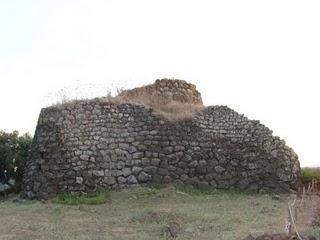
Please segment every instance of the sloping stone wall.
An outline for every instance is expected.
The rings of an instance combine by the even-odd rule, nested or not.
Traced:
[[[41,111],[32,147],[31,157],[27,163],[23,185],[23,195],[30,198],[45,198],[53,196],[60,192],[94,191],[104,189],[115,189],[135,186],[149,182],[157,182],[164,183],[177,182],[191,184],[198,186],[210,186],[218,188],[234,188],[254,190],[288,191],[297,188],[300,180],[300,168],[297,155],[279,137],[274,137],[269,129],[257,121],[252,121],[225,106],[217,106],[207,107],[193,118],[177,121],[168,121],[155,114],[152,109],[140,105],[106,102],[101,99],[72,102],[68,104],[46,108]]]

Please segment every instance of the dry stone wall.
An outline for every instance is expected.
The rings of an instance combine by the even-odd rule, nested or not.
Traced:
[[[234,188],[252,190],[283,191],[287,192],[291,189],[296,189],[300,181],[300,168],[297,155],[279,137],[274,137],[269,129],[257,121],[252,121],[225,106],[215,106],[207,107],[193,118],[177,121],[169,121],[155,114],[152,109],[137,104],[117,103],[107,102],[101,99],[79,101],[63,105],[46,108],[41,111],[32,147],[31,157],[27,163],[23,185],[23,196],[30,198],[47,198],[55,195],[60,192],[89,192],[104,189],[116,189],[136,186],[150,182],[169,183],[173,182],[191,184],[199,187],[208,186],[225,189]]]

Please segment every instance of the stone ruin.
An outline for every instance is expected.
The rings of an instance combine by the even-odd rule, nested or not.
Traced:
[[[32,146],[30,157],[26,164],[22,194],[29,198],[49,198],[61,192],[89,192],[108,189],[117,189],[142,185],[148,183],[170,183],[191,184],[198,187],[209,187],[225,189],[241,189],[246,190],[287,192],[298,187],[300,183],[300,167],[297,155],[278,137],[272,136],[272,131],[257,121],[251,120],[244,116],[225,106],[213,106],[198,108],[191,116],[175,120],[170,120],[158,113],[156,108],[142,103],[147,92],[154,103],[158,101],[166,104],[172,101],[181,105],[189,104],[202,105],[201,96],[194,85],[181,80],[162,79],[149,86],[125,91],[114,99],[100,98],[89,100],[80,100],[45,108],[41,110]]]

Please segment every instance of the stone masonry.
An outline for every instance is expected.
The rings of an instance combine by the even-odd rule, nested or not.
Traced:
[[[274,137],[269,129],[257,121],[253,121],[225,106],[210,106],[203,109],[191,118],[174,121],[170,121],[154,113],[153,109],[139,104],[107,101],[101,98],[90,100],[81,100],[42,109],[39,118],[32,146],[30,158],[27,162],[23,183],[23,196],[30,198],[46,198],[54,196],[60,192],[90,192],[105,189],[116,189],[141,185],[149,182],[168,183],[180,183],[191,184],[198,187],[210,186],[216,188],[228,189],[233,188],[257,191],[279,191],[288,192],[292,189],[296,189],[300,182],[300,167],[297,155],[278,137]],[[183,80],[159,80],[156,84],[166,86],[170,84],[166,91],[180,86],[190,88]],[[171,97],[177,93],[195,92],[192,102],[202,103],[201,97],[194,88],[193,90],[172,91]],[[183,97],[173,99],[182,102],[188,101]]]

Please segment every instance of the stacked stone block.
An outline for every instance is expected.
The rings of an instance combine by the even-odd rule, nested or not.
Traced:
[[[116,189],[136,186],[150,182],[167,183],[180,183],[191,184],[198,187],[208,186],[226,189],[234,188],[259,191],[283,191],[287,192],[298,187],[300,179],[300,168],[297,155],[280,138],[272,136],[272,131],[257,121],[252,121],[225,106],[215,106],[207,107],[192,118],[176,121],[169,121],[154,113],[153,109],[134,104],[106,102],[101,99],[78,101],[62,105],[45,108],[41,111],[32,146],[31,155],[26,167],[23,185],[23,195],[29,198],[46,198],[54,196],[61,192],[89,192],[107,189]]]

